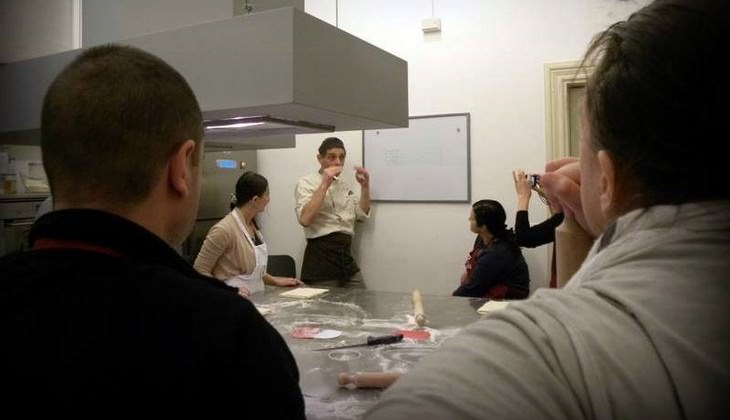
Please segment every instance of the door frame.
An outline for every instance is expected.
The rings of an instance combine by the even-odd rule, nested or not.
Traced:
[[[569,90],[578,87],[584,87],[593,67],[581,68],[580,61],[548,63],[544,64],[545,74],[545,94],[546,150],[546,160],[548,161],[563,157],[570,156],[570,102]]]

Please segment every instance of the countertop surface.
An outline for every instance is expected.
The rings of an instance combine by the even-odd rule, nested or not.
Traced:
[[[422,295],[427,322],[424,327],[418,327],[414,320],[411,293],[402,293],[332,288],[325,294],[315,298],[301,299],[284,297],[279,294],[291,289],[266,286],[265,292],[255,295],[251,299],[269,321],[285,338],[295,356],[300,372],[300,384],[305,397],[308,419],[358,419],[379,398],[380,390],[343,387],[337,384],[337,375],[343,372],[407,372],[420,358],[437,348],[467,325],[482,317],[476,311],[487,300],[446,296]],[[368,336],[380,336],[399,332],[405,333],[403,341],[395,344],[324,351],[314,351],[318,349],[365,342]],[[292,331],[302,326],[342,332],[338,337],[328,339],[292,337]],[[425,333],[429,338],[422,338]]]

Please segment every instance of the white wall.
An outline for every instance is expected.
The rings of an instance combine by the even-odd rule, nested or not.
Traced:
[[[541,172],[545,162],[544,83],[544,63],[579,59],[593,34],[649,2],[645,0],[519,0],[306,0],[306,11],[408,61],[409,71],[409,115],[471,112],[471,161],[472,199],[492,198],[501,201],[508,213],[508,225],[513,226],[516,199],[510,171],[520,167],[532,172]],[[372,219],[358,229],[355,248],[368,287],[377,290],[406,291],[418,286],[424,293],[449,294],[455,287],[474,236],[468,229],[469,204],[423,204],[373,203]],[[285,253],[294,256],[300,269],[305,243],[302,230],[295,220],[293,192],[298,177],[317,169],[316,150],[324,135],[298,136],[296,149],[263,150],[258,152],[258,168],[269,180],[272,200],[262,221],[264,233],[271,253]],[[533,288],[546,286],[548,274],[547,247],[524,251],[530,268]],[[361,132],[336,133],[346,142],[349,165],[362,161]],[[421,19],[432,17],[432,4],[435,16],[442,20],[442,33],[422,34]],[[531,221],[536,224],[548,214],[539,199],[533,199],[530,206]],[[373,173],[372,183],[388,182]]]
[[[410,115],[471,112],[471,165],[472,199],[493,198],[502,202],[510,216],[508,224],[512,226],[516,200],[510,172],[517,167],[540,173],[545,162],[544,96],[544,63],[579,59],[592,35],[614,21],[624,18],[650,0],[306,0],[305,9],[310,13],[408,61]],[[469,204],[417,204],[373,203],[372,219],[358,229],[355,247],[368,287],[381,290],[406,291],[417,286],[425,293],[448,294],[455,286],[474,235],[468,231]],[[233,0],[153,0],[95,0],[86,2],[85,45],[147,32],[231,16]],[[272,200],[261,222],[271,252],[294,255],[299,268],[305,244],[303,233],[294,216],[293,190],[298,177],[317,169],[316,150],[324,135],[297,136],[297,148],[258,151],[258,170],[270,180]],[[0,4],[3,31],[1,52],[7,58],[10,52],[34,55],[65,49],[50,40],[60,38],[55,23],[45,22],[35,11],[51,12],[50,6],[62,8],[46,14],[71,23],[69,1],[3,0]],[[548,271],[547,247],[525,251],[535,288],[545,285]],[[361,132],[336,133],[346,142],[349,166],[362,161]],[[442,33],[423,35],[420,21],[433,15],[442,21]],[[533,223],[541,221],[547,214],[539,200],[533,198],[530,209]],[[30,37],[33,48],[16,45],[15,39],[28,38],[27,27],[40,33]],[[371,182],[388,182],[374,173]],[[60,28],[71,34],[72,25]]]

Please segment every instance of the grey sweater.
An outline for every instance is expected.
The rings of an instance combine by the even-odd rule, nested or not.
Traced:
[[[488,419],[492,418],[557,419],[693,419],[730,418],[730,405],[726,401],[730,387],[730,201],[718,201],[636,210],[620,218],[595,244],[581,268],[563,290],[540,290],[532,297],[474,323],[435,352],[423,358],[415,368],[398,380],[366,415],[365,419]]]

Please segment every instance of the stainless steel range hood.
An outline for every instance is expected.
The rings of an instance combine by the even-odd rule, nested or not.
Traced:
[[[317,132],[404,127],[408,126],[407,65],[405,61],[296,8],[286,7],[133,38],[121,42],[142,48],[161,57],[181,72],[191,85],[203,109],[206,126],[217,127],[207,130],[206,141],[208,150],[293,147],[293,134]],[[0,66],[0,144],[39,144],[40,109],[45,91],[57,73],[78,55],[80,49]],[[258,123],[239,130],[232,127],[220,129],[221,125],[238,124],[243,116]]]

